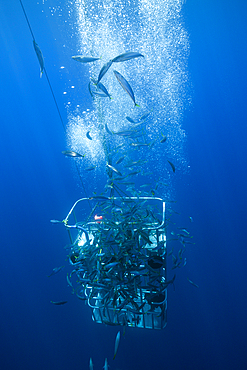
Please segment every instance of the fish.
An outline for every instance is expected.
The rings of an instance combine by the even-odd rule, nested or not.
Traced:
[[[125,156],[123,156],[119,158],[116,162],[116,164],[120,164],[125,158]]]
[[[115,177],[114,180],[117,181],[122,181],[127,177],[123,176],[125,177],[121,176],[123,177]]]
[[[172,255],[174,247],[173,246],[171,250],[168,254],[168,256]],[[176,239],[175,238],[175,240],[176,240]]]
[[[86,137],[90,140],[92,140],[92,137],[90,136],[90,132],[89,130],[86,134]]]
[[[136,166],[141,166],[146,163],[148,162],[144,160],[138,160],[136,161],[132,161],[130,162],[126,165],[124,166],[130,168]]]
[[[41,50],[38,45],[35,41],[34,39],[33,41],[33,45],[39,62],[40,66],[40,76],[41,78],[44,70],[44,60],[43,55],[41,51]]]
[[[164,135],[160,142],[161,143],[165,143],[167,139],[166,135],[165,137]]]
[[[151,114],[152,110],[152,108],[150,111],[145,113],[140,117],[140,121],[143,121],[144,120]]]
[[[81,296],[76,290],[76,296],[81,300],[85,301],[88,299],[84,296]]]
[[[184,249],[181,248],[178,253],[178,256],[181,261],[184,251]]]
[[[93,166],[85,168],[86,171],[91,171],[95,169],[96,167],[97,166]]]
[[[147,183],[147,184],[140,185],[140,188],[150,187],[152,184],[151,183]]]
[[[150,145],[146,143],[142,143],[136,142],[138,143],[131,143],[130,146],[137,147],[148,146]]]
[[[59,220],[52,219],[51,221],[50,219],[50,222],[55,224],[58,223],[63,223],[63,221],[59,221]]]
[[[126,119],[130,122],[136,124],[134,123],[138,123],[138,121],[136,121],[131,118],[127,116],[126,115]]]
[[[144,231],[143,230],[139,230],[139,232],[142,238],[145,242],[146,244],[147,242],[150,246],[152,243],[149,238],[148,234]]]
[[[75,55],[77,56],[72,56],[72,60],[73,59],[76,61],[83,63],[88,63],[93,62],[100,59],[99,57],[90,57],[79,55]]]
[[[189,220],[190,218],[190,222],[194,222],[192,217],[190,215]]]
[[[108,97],[110,98],[108,99],[112,99],[109,93],[106,88],[102,83],[98,82],[97,85],[98,88]]]
[[[180,228],[179,226],[178,230],[179,229],[188,235],[191,234],[184,228]]]
[[[69,301],[56,301],[56,302],[51,300],[50,303],[54,304],[55,305],[63,305],[67,303]]]
[[[108,365],[107,358],[105,358],[105,364],[103,368],[104,370],[108,370]]]
[[[97,83],[98,84],[103,77],[111,66],[112,64],[112,60],[109,61],[105,64],[104,64],[99,73]]]
[[[137,52],[127,52],[122,54],[121,54],[116,57],[112,59],[112,62],[116,63],[117,62],[122,62],[135,58],[139,57],[143,57],[145,56]]]
[[[147,172],[145,172],[141,175],[145,176],[148,176],[153,175],[153,172],[151,171]]]
[[[136,121],[136,122],[131,128],[133,129],[138,127],[144,123],[144,121]]]
[[[109,269],[114,267],[120,263],[118,262],[110,262],[112,263],[108,263],[107,265],[104,265],[104,268]]]
[[[94,91],[92,91],[93,94],[100,97],[107,98],[108,96],[102,92]]]
[[[126,79],[118,72],[116,70],[112,71],[114,72],[115,76],[122,87],[129,95],[133,101],[135,106],[141,107],[135,102],[135,97],[132,89],[130,85]]]
[[[67,151],[62,151],[62,154],[66,155],[64,156],[73,157],[85,157],[85,155],[82,155],[74,151],[69,151],[69,150]]]
[[[182,233],[177,234],[178,237],[185,238],[193,238],[193,236],[189,236],[189,235],[188,231],[186,235],[184,234],[180,234]]]
[[[93,364],[92,359],[90,356],[89,369],[92,370],[93,370]]]
[[[91,82],[88,83],[88,88],[91,96],[92,98],[93,100],[94,98],[94,97],[93,93],[91,89]]]
[[[133,182],[121,181],[122,186],[123,185],[130,186],[132,186],[136,184]]]
[[[142,171],[132,171],[134,172],[130,172],[127,176],[133,176],[138,174]]]
[[[105,126],[105,130],[106,130],[108,134],[112,135],[112,133],[109,129],[106,123]]]
[[[121,213],[122,215],[123,211],[120,207],[114,207],[111,211],[111,213]]]
[[[116,169],[116,168],[111,165],[107,163],[106,166],[112,170],[112,171],[116,173],[120,176],[122,176],[121,172]]]
[[[68,285],[69,286],[74,290],[73,286],[69,278],[69,274],[67,272],[67,277],[66,277]]]
[[[173,285],[175,289],[174,283],[175,277],[176,279],[176,274],[174,274],[173,278],[170,280],[169,280],[162,284],[162,288],[163,288],[161,292],[164,292],[165,290],[168,286],[168,285],[173,284]]]
[[[188,282],[192,285],[198,288],[199,288],[199,286],[189,279],[188,280],[188,276],[187,278]]]
[[[143,137],[144,133],[140,131],[136,132],[134,130],[132,134],[131,132],[129,135],[126,136],[133,139]]]
[[[114,134],[121,136],[122,136],[130,137],[138,132],[131,130],[124,130],[122,131],[114,132]]]
[[[62,270],[65,266],[61,266],[59,267],[53,268],[53,270],[51,274],[49,275],[46,276],[49,277],[50,277],[56,274]]]
[[[168,160],[167,160],[170,165],[171,166],[174,173],[175,173],[175,167],[173,163]]]
[[[120,332],[119,330],[116,336],[115,342],[115,346],[113,360],[115,359],[119,345],[120,339]]]
[[[178,257],[173,255],[172,256],[173,261],[173,265],[172,269],[174,269],[180,267],[181,263],[181,259],[180,261],[178,261]]]
[[[158,139],[153,139],[155,140],[152,140],[150,144],[150,148],[153,148],[157,140]]]

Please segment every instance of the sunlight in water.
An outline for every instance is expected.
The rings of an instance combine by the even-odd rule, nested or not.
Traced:
[[[114,63],[101,81],[112,96],[112,100],[96,98],[90,111],[85,114],[76,112],[69,112],[68,141],[70,147],[86,155],[92,163],[97,163],[99,167],[105,163],[106,148],[102,143],[106,140],[112,140],[111,136],[103,133],[106,122],[110,130],[115,131],[126,129],[130,123],[124,117],[129,116],[134,119],[149,111],[152,111],[146,123],[147,142],[157,141],[157,145],[148,154],[150,159],[156,159],[156,169],[162,172],[164,167],[164,161],[169,158],[179,168],[184,169],[186,165],[186,157],[184,153],[185,132],[181,127],[184,110],[189,100],[187,62],[189,51],[188,36],[184,26],[181,14],[183,1],[179,0],[76,0],[72,6],[76,9],[78,44],[78,54],[102,58],[94,63],[84,64],[83,72],[88,71],[91,78],[97,79],[100,70],[104,64],[118,55],[128,51],[134,51],[143,54],[144,58],[137,58],[121,63]],[[120,72],[130,84],[134,92],[136,101],[140,108],[134,106],[133,102],[116,80],[113,70]],[[167,143],[159,145],[162,135],[167,136]],[[89,142],[85,135],[89,130],[93,140]],[[114,141],[121,143],[121,139],[114,136]]]

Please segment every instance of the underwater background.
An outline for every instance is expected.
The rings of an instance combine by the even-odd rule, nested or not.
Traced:
[[[60,1],[56,0],[22,1],[36,40],[44,55],[45,67],[61,114],[60,118],[45,74],[40,78],[39,64],[32,43],[32,37],[19,0],[0,0],[0,48],[1,124],[0,128],[1,188],[1,227],[0,369],[89,369],[89,357],[93,359],[94,369],[102,369],[106,356],[111,370],[154,369],[247,369],[246,340],[247,320],[246,267],[247,253],[246,230],[247,210],[246,179],[247,63],[247,5],[245,1],[213,0],[121,1]],[[88,194],[104,191],[106,180],[105,155],[100,142],[97,124],[97,106],[93,104],[88,88],[89,77],[96,77],[102,65],[113,57],[130,50],[143,53],[145,57],[123,63],[118,70],[130,80],[140,108],[136,107],[109,72],[103,77],[114,99],[102,102],[105,118],[113,131],[124,127],[120,120],[121,116],[142,114],[152,109],[146,129],[147,141],[157,140],[151,151],[135,150],[133,155],[147,158],[150,181],[155,185],[157,181],[166,183],[155,192],[167,200],[171,222],[168,227],[168,238],[180,227],[189,231],[194,244],[187,244],[184,255],[187,263],[176,271],[175,288],[168,286],[168,324],[161,332],[128,327],[121,339],[116,359],[112,360],[117,327],[96,324],[91,318],[91,310],[70,291],[65,276],[71,270],[64,247],[70,242],[64,226],[50,223],[51,219],[64,219],[74,202],[85,195],[81,180]],[[71,59],[71,55],[92,54],[102,58],[98,64],[82,65]],[[65,150],[75,150],[85,155],[85,162],[76,162],[60,153]],[[168,260],[168,279],[174,275],[171,256]],[[47,279],[54,267],[63,266],[64,270]],[[61,306],[51,305],[50,301],[68,300],[67,304]],[[85,137],[89,129],[93,139],[91,143]],[[84,171],[87,166],[96,166],[95,171]],[[175,174],[167,161],[171,161],[176,167]],[[166,143],[159,143],[164,135],[168,136]],[[135,183],[142,184],[139,174]],[[173,245],[167,242],[168,253]],[[198,288],[189,283],[189,278]]]

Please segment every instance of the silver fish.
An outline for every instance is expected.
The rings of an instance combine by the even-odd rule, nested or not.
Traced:
[[[62,270],[65,266],[63,266],[59,267],[53,268],[53,270],[51,274],[46,277],[50,277],[56,274]]]
[[[134,123],[138,123],[138,121],[136,121],[131,118],[127,116],[126,117],[126,118],[129,122]]]
[[[105,358],[105,364],[103,368],[104,370],[108,370],[108,365],[107,358]]]
[[[106,164],[106,166],[112,170],[112,171],[116,173],[120,176],[122,176],[121,172],[116,169],[116,168],[109,164]]]
[[[188,235],[191,234],[184,228],[177,227],[179,228],[177,229],[181,229],[180,230]]]
[[[109,269],[114,267],[120,263],[118,262],[110,262],[112,263],[108,263],[107,265],[104,265],[104,268]]]
[[[94,91],[92,91],[93,94],[98,96],[101,97],[105,98],[108,97],[107,95],[102,92]]]
[[[126,165],[124,166],[130,168],[136,166],[141,166],[146,163],[148,162],[144,160],[138,160],[136,161],[132,161],[130,162]]]
[[[175,167],[173,163],[168,160],[167,160],[170,165],[171,166],[174,173],[175,173]]]
[[[140,185],[140,188],[149,187],[153,184],[149,183],[147,184]]]
[[[90,136],[90,132],[89,130],[86,134],[86,137],[90,140],[92,140],[92,137]]]
[[[109,61],[105,64],[104,64],[99,73],[99,74],[97,81],[97,85],[103,77],[111,66],[112,64],[112,60],[111,60]]]
[[[94,100],[94,96],[93,93],[91,89],[91,82],[89,82],[88,84],[88,88],[91,96]]]
[[[98,82],[97,87],[108,97],[109,97],[110,100],[111,98],[111,97],[109,93],[106,88],[102,83]]]
[[[131,143],[130,146],[137,147],[148,146],[150,145],[146,143],[142,143],[136,142],[138,143]]]
[[[116,164],[120,164],[125,158],[125,156],[123,156],[119,158],[116,162]]]
[[[147,112],[140,117],[140,120],[145,120],[150,114],[152,110],[151,108],[151,111]]]
[[[43,55],[41,51],[41,50],[38,45],[35,41],[36,40],[33,40],[33,44],[36,54],[37,55],[40,66],[40,76],[41,78],[44,70],[44,60]]]
[[[81,55],[75,55],[77,56],[72,56],[72,60],[73,59],[79,62],[84,63],[88,63],[93,62],[100,59],[100,58],[89,57],[85,57]]]
[[[57,302],[53,301],[49,301],[53,304],[56,305],[63,305],[67,303],[69,301],[55,301]]]
[[[198,288],[200,287],[195,283],[189,279],[187,277],[188,282],[192,285]]]
[[[85,157],[85,155],[82,155],[76,152],[72,151],[62,151],[62,154],[66,155],[64,156],[75,157]]]
[[[130,85],[126,79],[118,72],[115,70],[113,71],[118,81],[124,90],[126,91],[133,101],[135,105],[139,107],[139,106],[135,101],[135,97],[132,89]]]
[[[52,219],[51,221],[50,219],[50,222],[55,224],[56,223],[63,223],[63,221],[56,220]]]
[[[142,171],[132,171],[134,172],[130,172],[127,176],[133,176],[138,174]]]
[[[117,334],[115,342],[115,346],[113,360],[115,359],[119,345],[120,339],[120,330]]]
[[[114,132],[114,134],[121,136],[130,136],[136,133],[136,131],[128,130],[124,130],[122,131]]]
[[[66,279],[67,279],[68,286],[69,286],[74,290],[73,286],[69,278],[69,274],[67,273]]]
[[[119,55],[112,60],[112,62],[116,63],[117,62],[122,62],[138,57],[143,57],[145,56],[137,52],[127,52],[125,53],[124,53],[120,55]]]
[[[108,124],[105,124],[105,128],[108,134],[112,135],[112,133],[109,129],[107,125]]]
[[[89,167],[84,170],[88,171],[91,171],[95,169],[97,167],[95,166],[91,166],[93,167]]]
[[[136,184],[133,182],[122,181],[121,184],[128,186],[133,186]]]

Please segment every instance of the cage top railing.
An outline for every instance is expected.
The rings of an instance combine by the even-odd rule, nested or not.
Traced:
[[[76,206],[81,202],[86,201],[93,201],[93,200],[98,202],[113,201],[122,200],[120,201],[126,202],[130,200],[137,200],[135,201],[141,200],[160,201],[162,204],[162,219],[160,224],[158,225],[153,226],[149,227],[145,227],[145,229],[151,230],[156,229],[154,230],[164,227],[165,223],[165,202],[162,198],[156,197],[140,196],[142,197],[115,197],[95,196],[91,196],[93,197],[85,198],[81,198],[74,203],[68,214],[64,220],[63,221],[63,222],[67,229],[74,228],[79,229],[86,233],[87,236],[87,232],[85,229],[82,225],[84,223],[80,222],[76,222],[76,224],[72,225],[69,224],[69,219],[71,215],[74,211]],[[84,224],[91,225],[96,225],[97,221],[93,222],[87,222]]]

